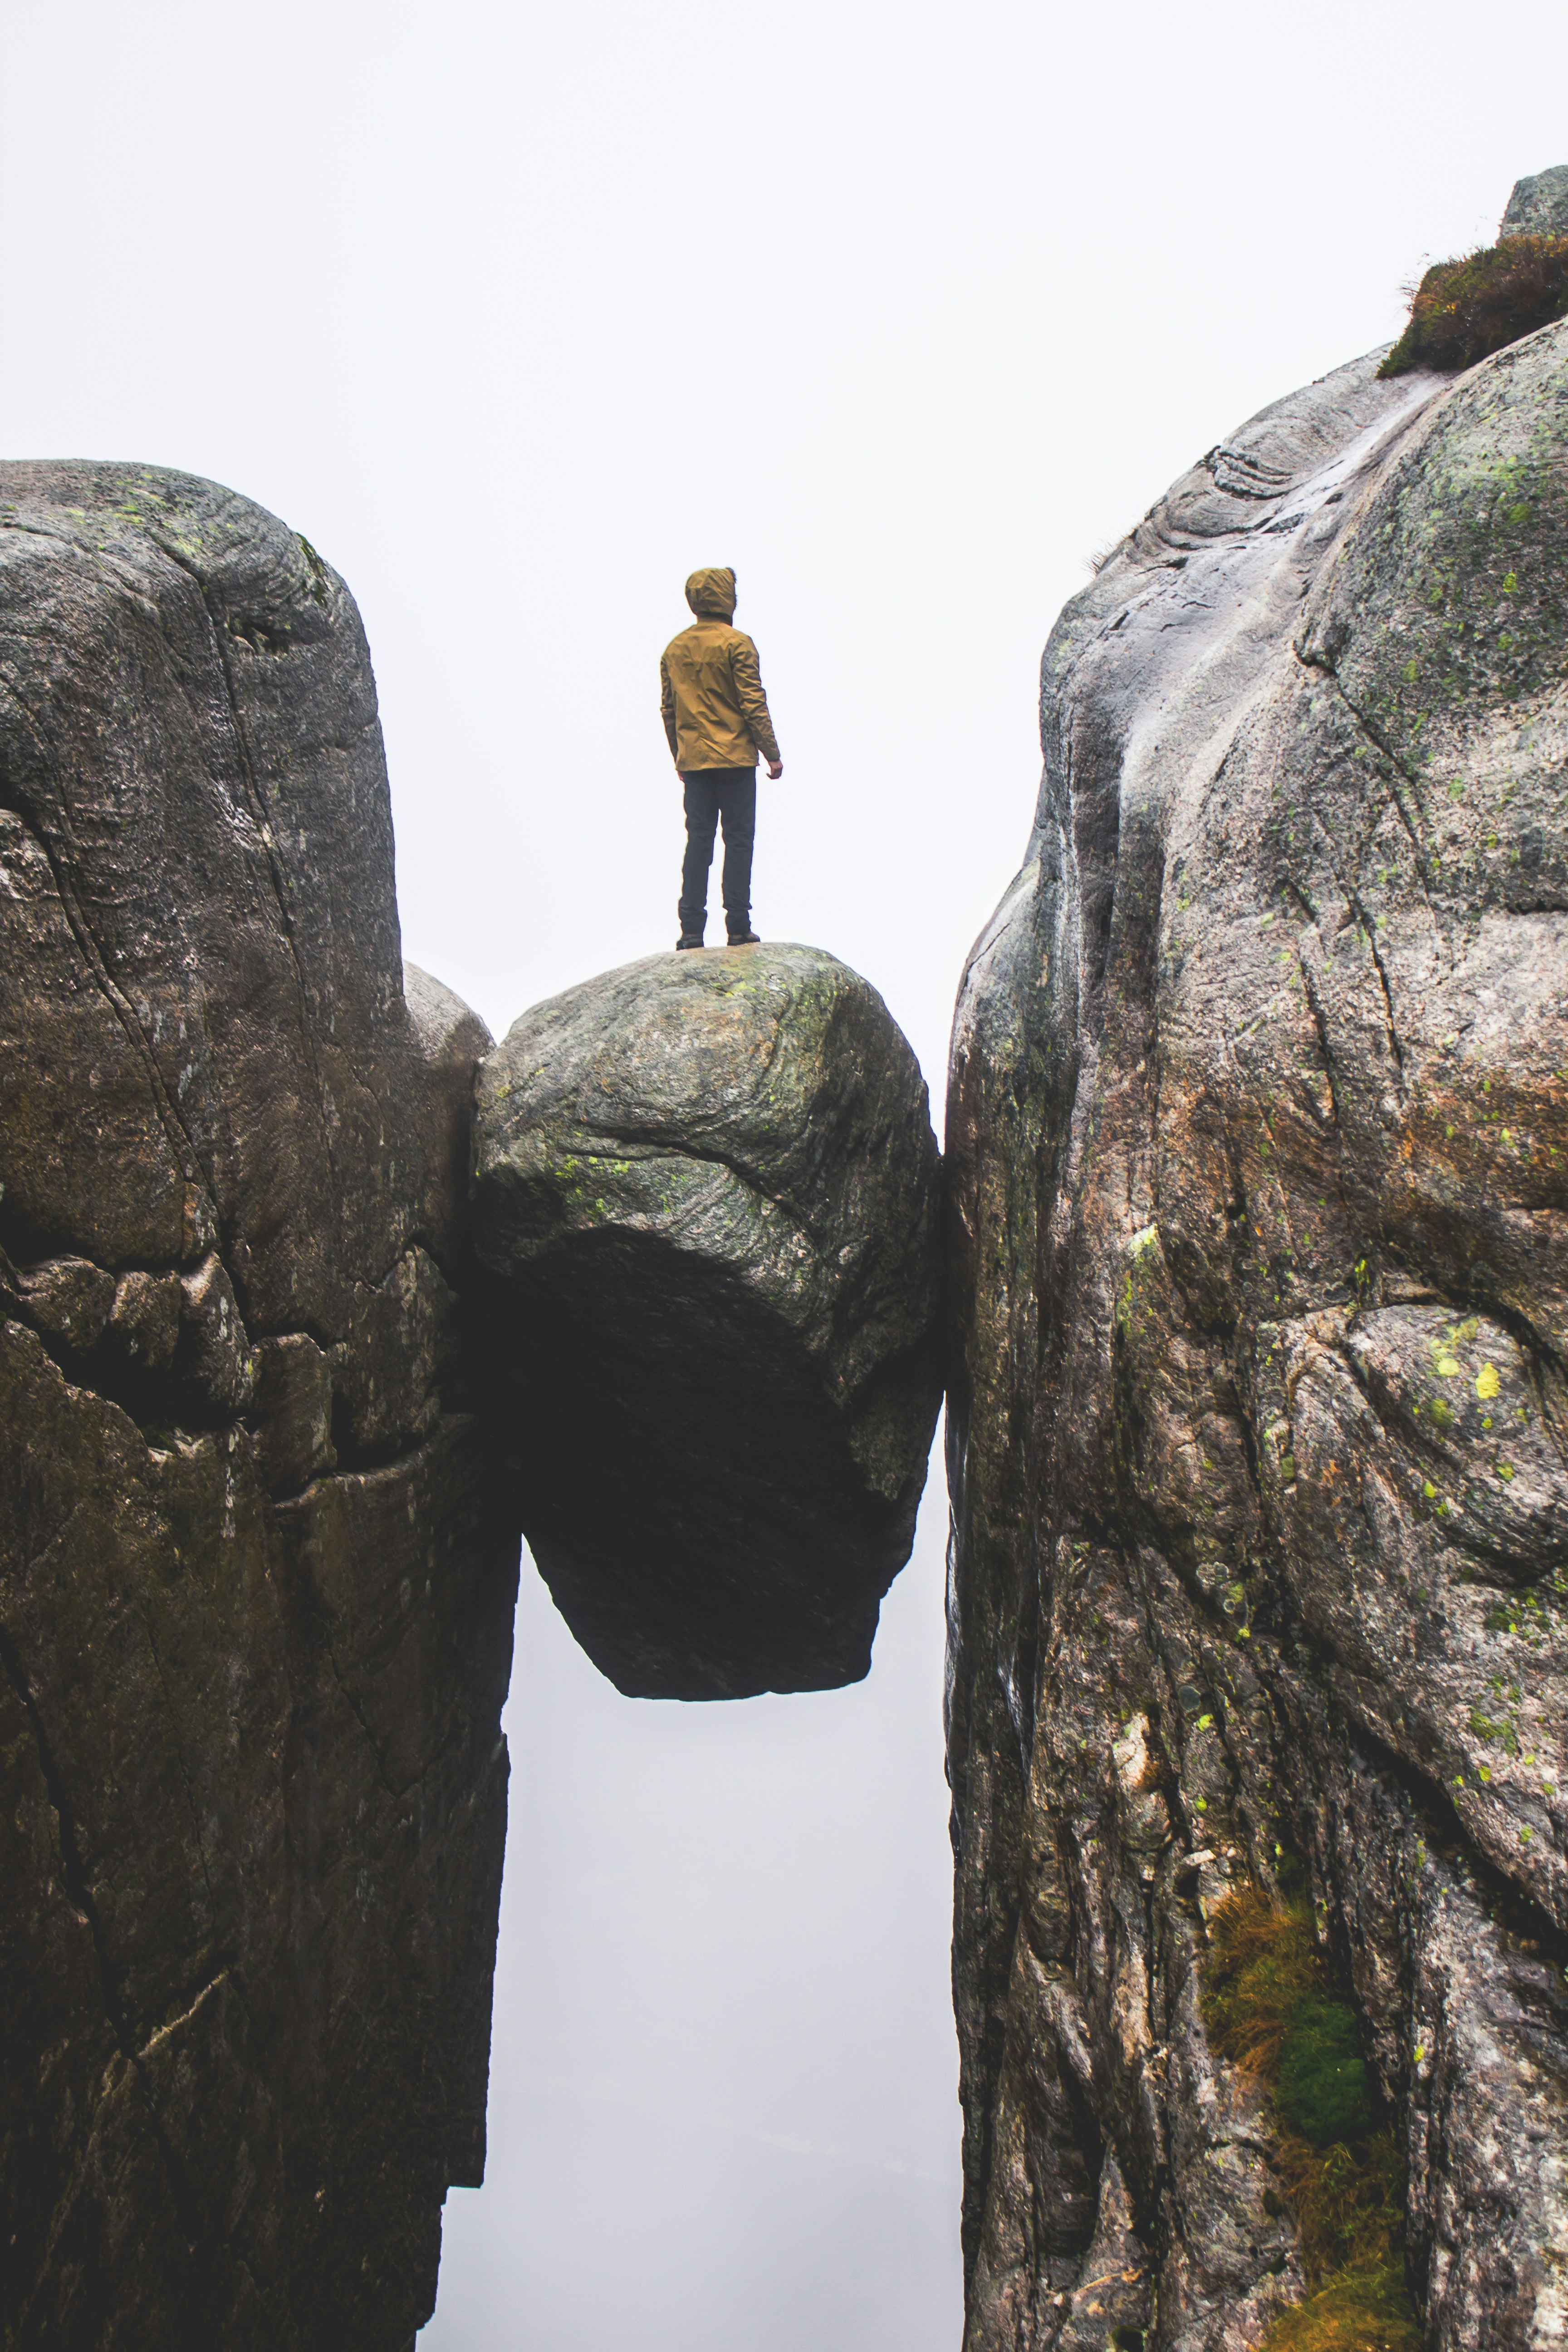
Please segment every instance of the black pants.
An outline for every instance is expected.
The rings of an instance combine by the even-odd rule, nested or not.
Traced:
[[[717,824],[721,817],[723,840],[722,899],[728,931],[732,935],[750,929],[751,877],[755,818],[756,771],[752,768],[683,772],[687,844],[682,871],[679,917],[682,935],[700,935],[705,925],[709,878]]]

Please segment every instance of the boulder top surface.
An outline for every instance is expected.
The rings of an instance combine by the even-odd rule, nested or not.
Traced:
[[[486,1066],[479,1090],[483,1114],[506,1134],[564,1125],[656,1143],[669,1138],[690,1149],[705,1132],[744,1133],[762,1168],[784,1175],[802,1145],[798,1124],[781,1110],[819,1065],[830,1039],[842,1051],[844,1014],[850,1007],[877,1024],[879,1046],[896,1039],[918,1081],[918,1066],[875,989],[827,951],[793,942],[654,954],[584,982],[522,1013]]]
[[[928,1324],[933,1308],[940,1160],[918,1062],[879,993],[849,967],[816,947],[785,944],[654,955],[585,982],[523,1014],[480,1067],[478,1090],[476,1242],[481,1259],[509,1273],[571,1235],[621,1226],[659,1232],[736,1266],[850,1388],[887,1347],[889,1313],[912,1328]],[[897,1266],[893,1297],[875,1269]]]

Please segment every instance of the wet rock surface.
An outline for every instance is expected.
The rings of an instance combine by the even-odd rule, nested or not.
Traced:
[[[919,1066],[875,991],[829,955],[800,946],[657,955],[593,981],[525,1014],[479,1071],[475,1142],[474,1238],[479,1257],[505,1282],[499,1339],[530,1545],[573,1632],[605,1673],[634,1696],[702,1698],[838,1685],[866,1673],[881,1596],[908,1555],[939,1398],[937,1229],[941,1172]]]
[[[1254,2346],[1304,2283],[1259,2086],[1211,2049],[1199,1995],[1214,1908],[1244,1883],[1272,1888],[1296,1856],[1407,2163],[1408,2277],[1431,2347],[1499,2347],[1562,2342],[1568,2260],[1568,1901],[1564,1174],[1568,1157],[1568,328],[1550,328],[1458,378],[1374,382],[1375,353],[1264,412],[1178,482],[1061,615],[1041,671],[1045,775],[1026,863],[968,963],[954,1027],[948,1130],[964,1371],[948,1419],[956,1542],[950,1748],[958,1861],[954,1975],[963,2066],[969,2349],[1142,2342],[1168,2352]]]
[[[369,661],[352,598],[307,543],[245,499],[191,478],[136,467],[0,467],[0,1820],[6,1905],[0,1924],[0,2189],[10,2344],[67,2346],[405,2347],[433,2304],[444,2189],[482,2174],[490,1979],[504,1831],[506,1759],[497,1724],[507,1681],[517,1546],[454,1361],[469,1087],[483,1028],[432,982],[400,969],[388,798]]]

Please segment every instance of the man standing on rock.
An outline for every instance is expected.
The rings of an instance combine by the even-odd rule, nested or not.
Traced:
[[[726,567],[696,571],[688,580],[684,593],[696,620],[668,644],[661,658],[661,712],[669,747],[684,786],[687,840],[679,910],[681,950],[703,946],[709,877],[717,823],[721,819],[724,845],[722,896],[730,946],[758,943],[751,926],[750,896],[758,757],[765,759],[771,781],[782,776],[782,761],[761,680],[757,651],[751,638],[731,625],[736,599],[735,572]]]

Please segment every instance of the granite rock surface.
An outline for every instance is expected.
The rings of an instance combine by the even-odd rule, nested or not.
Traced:
[[[518,1546],[453,1360],[472,1067],[489,1037],[456,999],[400,963],[387,789],[369,658],[353,599],[308,544],[258,508],[208,483],[146,467],[38,463],[0,467],[0,1816],[5,1901],[0,1922],[0,2242],[6,2249],[5,2343],[19,2347],[405,2347],[432,2306],[445,2188],[482,2176],[490,1982],[505,1819],[504,1698]]]
[[[1500,225],[1500,239],[1522,235],[1559,236],[1568,235],[1568,165],[1560,165],[1519,180],[1512,192]]]
[[[703,1698],[838,1685],[865,1675],[881,1596],[908,1555],[939,1401],[939,1160],[916,1059],[874,990],[829,955],[796,945],[658,955],[584,983],[526,1014],[480,1067],[475,1134],[474,1248],[502,1284],[499,1380],[510,1383],[525,1528],[532,1551],[577,1639],[618,1687],[635,1696]]]
[[[967,964],[952,1035],[948,1133],[963,1364],[947,1420],[954,1517],[950,1749],[957,1867],[954,1976],[963,2060],[968,2352],[1139,2345],[1166,2352],[1242,2352],[1304,2285],[1261,2091],[1211,2047],[1200,1998],[1210,1918],[1234,1888],[1274,1885],[1295,1856],[1407,2162],[1407,2273],[1433,2352],[1522,2352],[1568,2336],[1568,326],[1542,330],[1460,377],[1374,381],[1375,352],[1263,412],[1179,480],[1062,613],[1042,663],[1043,782],[1026,862]]]

